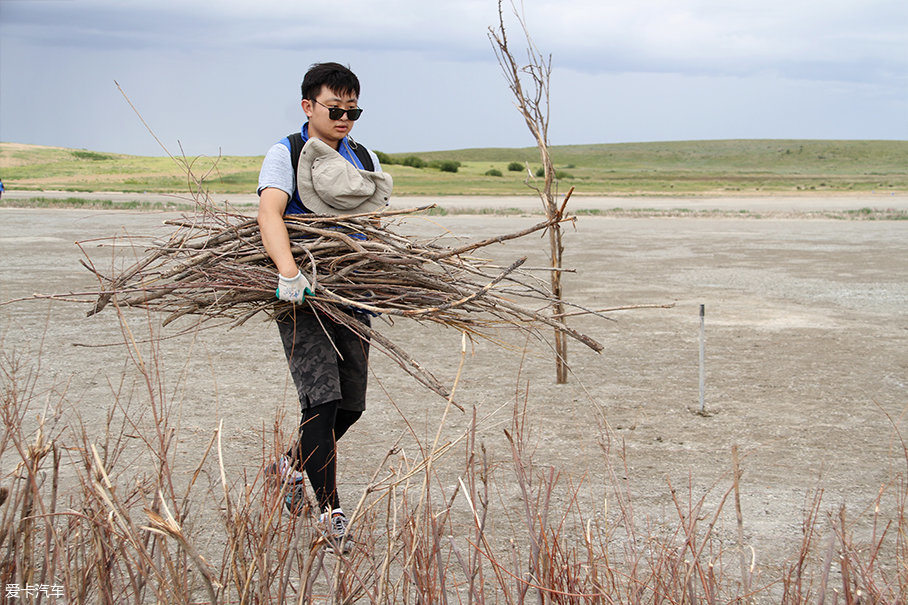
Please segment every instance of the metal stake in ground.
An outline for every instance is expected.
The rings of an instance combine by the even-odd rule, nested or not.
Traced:
[[[699,409],[701,414],[705,414],[705,304],[700,304],[699,312],[700,322],[699,345]]]

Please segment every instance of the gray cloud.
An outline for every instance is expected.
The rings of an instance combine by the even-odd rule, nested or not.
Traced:
[[[178,139],[195,152],[258,153],[277,135],[297,126],[300,115],[295,96],[302,73],[312,61],[335,60],[351,64],[363,79],[367,117],[357,125],[357,133],[388,151],[477,146],[533,145],[499,73],[486,33],[498,18],[495,3],[488,0],[436,3],[413,0],[351,1],[325,7],[279,0],[225,1],[4,0],[0,5],[0,119],[2,139],[150,153],[156,150],[112,84],[116,78],[169,144]],[[709,0],[638,0],[632,4],[595,0],[526,0],[527,22],[538,48],[554,57],[552,134],[560,143],[754,136],[841,138],[908,138],[908,5],[901,0],[766,0],[759,3]],[[605,108],[601,120],[576,120],[568,109],[579,102]],[[522,58],[525,41],[509,10],[505,18],[514,50]]]
[[[908,4],[897,0],[818,2],[811,0],[765,0],[761,3],[717,2],[710,0],[640,0],[634,3],[604,3],[598,0],[573,0],[569,2],[528,2],[527,21],[538,47],[556,58],[558,66],[595,73],[645,72],[744,75],[770,70],[800,78],[865,80],[908,71]],[[496,22],[497,12],[492,2],[429,3],[413,0],[380,3],[350,0],[339,10],[314,10],[307,3],[175,2],[52,1],[3,3],[3,35],[19,36],[41,45],[115,50],[136,48],[321,50],[366,49],[376,52],[410,52],[450,60],[493,60],[485,30]],[[506,17],[514,47],[522,48],[523,41],[516,21],[508,10]]]

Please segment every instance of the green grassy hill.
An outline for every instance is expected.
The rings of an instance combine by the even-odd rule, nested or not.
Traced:
[[[872,191],[908,192],[908,141],[732,140],[557,146],[550,148],[562,192],[574,185],[576,195],[632,195],[791,194],[801,192],[853,192]],[[186,167],[168,158],[134,156],[0,142],[0,176],[8,189],[26,190],[187,192],[193,189]],[[533,174],[541,165],[536,147],[504,149],[472,149],[404,154],[381,154],[385,169],[395,177],[395,195],[519,195],[532,193],[526,184],[527,169]],[[212,193],[254,193],[262,156],[190,157],[185,161],[194,176],[202,179]]]

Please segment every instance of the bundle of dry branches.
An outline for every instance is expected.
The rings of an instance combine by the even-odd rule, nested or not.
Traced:
[[[418,380],[444,397],[448,390],[393,342],[356,319],[349,310],[435,322],[494,341],[493,330],[503,326],[528,331],[538,336],[538,327],[549,326],[599,352],[602,345],[553,318],[548,309],[555,301],[545,283],[520,268],[527,258],[520,258],[505,268],[470,254],[487,245],[520,237],[571,219],[559,214],[520,231],[453,248],[396,233],[401,217],[427,208],[348,216],[296,215],[285,218],[295,258],[314,288],[315,296],[308,296],[304,304],[369,339]],[[275,298],[277,271],[265,251],[255,218],[202,205],[198,213],[166,222],[174,228],[168,240],[154,242],[138,261],[114,275],[103,275],[90,259],[81,261],[99,278],[102,287],[90,316],[111,303],[166,313],[165,324],[184,316],[196,316],[201,321],[220,318],[239,325],[258,313],[279,314],[290,305]],[[535,310],[518,304],[515,300],[539,301]]]

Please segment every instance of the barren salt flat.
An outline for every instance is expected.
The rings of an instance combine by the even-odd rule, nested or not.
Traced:
[[[666,197],[616,197],[575,195],[570,207],[580,210],[604,211],[618,208],[631,210],[650,209],[668,210],[673,209],[769,212],[810,212],[858,210],[863,208],[908,210],[908,195],[883,192],[872,192],[863,194],[803,195],[728,196]],[[516,209],[535,212],[541,208],[538,197],[528,196],[410,196],[393,198],[392,206],[397,208],[416,207],[431,204],[453,209]],[[183,201],[192,202],[191,196],[183,194],[170,194],[105,192],[79,193],[56,191],[7,191],[3,195],[11,199],[37,197],[60,199],[75,197],[125,202],[134,201],[154,202]],[[255,194],[232,194],[228,196],[212,196],[216,202],[222,197],[239,206],[255,206],[259,200]]]
[[[758,564],[771,565],[792,554],[800,542],[800,524],[815,488],[823,486],[823,511],[866,512],[881,487],[906,468],[899,436],[908,432],[908,222],[773,218],[628,218],[582,217],[566,235],[566,297],[588,308],[673,303],[673,307],[608,313],[612,321],[581,317],[570,323],[606,345],[601,355],[570,343],[571,383],[554,386],[554,367],[544,346],[517,338],[511,351],[477,340],[467,355],[457,400],[480,409],[480,435],[493,462],[505,464],[510,455],[502,430],[510,421],[513,401],[526,398],[537,462],[583,483],[583,500],[600,515],[611,488],[602,443],[626,455],[626,476],[639,515],[658,523],[676,518],[667,483],[699,496],[715,485],[715,500],[730,486],[731,446],[741,449],[743,523]],[[179,403],[179,456],[195,462],[221,422],[227,472],[256,474],[274,451],[271,434],[276,415],[285,413],[284,428],[291,432],[297,406],[275,327],[257,319],[233,330],[215,329],[176,337],[179,326],[163,328],[139,311],[125,314],[135,336],[163,335],[157,354],[168,396]],[[91,426],[101,421],[118,380],[134,364],[116,344],[125,338],[113,310],[87,319],[87,305],[43,300],[0,305],[3,352],[40,365],[39,383],[52,384]],[[0,300],[97,289],[73,242],[118,234],[160,232],[165,213],[0,209]],[[355,502],[384,453],[395,443],[415,458],[417,439],[431,443],[445,404],[376,351],[367,413],[340,444],[341,498]],[[759,210],[907,208],[907,198],[869,195],[852,197],[665,200],[597,198],[602,207],[689,207]],[[460,361],[460,334],[433,326],[399,320],[375,325],[443,381],[452,382]],[[471,240],[511,232],[539,218],[459,215],[408,220],[406,229],[421,236],[444,232]],[[528,265],[545,265],[545,240],[535,235],[486,250],[503,261],[528,254]],[[697,414],[699,305],[706,308],[706,416]],[[438,464],[438,474],[454,486],[463,455],[456,452]],[[441,199],[442,203],[514,206],[510,198]],[[458,411],[443,430],[444,439],[454,439],[468,423]],[[519,507],[513,486],[502,485],[499,499],[506,506]],[[507,542],[507,517],[492,520],[495,539]],[[734,516],[730,509],[717,530],[733,533]],[[110,251],[85,243],[88,254],[103,259]],[[587,209],[594,200],[578,197],[573,206]],[[422,203],[405,197],[400,206]]]

